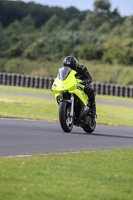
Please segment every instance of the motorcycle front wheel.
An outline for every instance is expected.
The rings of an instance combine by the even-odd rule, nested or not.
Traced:
[[[74,117],[70,116],[71,108],[71,104],[66,102],[61,102],[59,105],[59,118],[60,124],[64,132],[71,132],[73,128],[73,118]]]

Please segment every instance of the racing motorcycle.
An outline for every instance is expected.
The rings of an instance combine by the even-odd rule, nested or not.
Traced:
[[[75,74],[78,73],[67,66],[63,66],[65,67],[61,67],[58,71],[58,75],[54,82],[52,86],[52,90],[55,94],[55,98],[59,106],[59,118],[60,124],[64,132],[71,132],[73,128],[73,125],[83,128],[84,132],[91,133],[95,130],[96,126],[96,117],[92,116],[89,103],[89,99],[88,98],[84,91],[85,86],[81,84],[82,80],[78,79],[76,79]]]

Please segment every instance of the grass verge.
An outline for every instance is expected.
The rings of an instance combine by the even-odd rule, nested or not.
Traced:
[[[133,120],[132,122],[133,116],[133,108],[125,107],[116,106],[108,105],[97,104],[97,111],[98,115],[97,124],[113,125],[118,126],[133,126]]]
[[[44,120],[58,121],[58,107],[53,101],[55,100],[48,100],[45,104],[29,103],[2,103],[1,101],[0,106],[0,117],[11,118],[31,119]],[[133,126],[132,120],[133,118],[133,108],[120,107],[107,105],[97,104],[97,113],[98,115],[97,124],[116,125],[119,126],[119,125],[126,126]]]
[[[0,117],[11,118],[31,119],[44,120],[48,120],[57,121],[58,119],[58,108],[57,104],[54,99],[48,99],[32,97],[28,97],[13,95],[0,94],[0,99],[4,101],[0,103]],[[7,102],[10,101],[12,102]]]
[[[69,200],[67,199],[76,200],[100,200],[98,199],[107,200],[133,200],[133,192],[132,188],[133,180],[133,149],[124,149],[122,150],[96,151],[75,153],[63,154],[57,154],[35,155],[28,157],[12,157],[10,158],[6,157],[0,158],[0,199],[9,200],[17,200],[21,199],[30,200],[28,199],[37,200]]]

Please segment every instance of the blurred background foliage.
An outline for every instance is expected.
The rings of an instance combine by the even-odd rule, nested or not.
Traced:
[[[3,72],[20,73],[38,76],[56,76],[58,69],[62,64],[63,58],[68,55],[72,55],[76,57],[80,63],[85,64],[93,77],[93,81],[125,84],[133,84],[133,16],[124,17],[120,16],[118,9],[111,10],[111,4],[109,0],[94,0],[94,7],[93,11],[88,10],[84,11],[80,11],[74,7],[70,7],[65,9],[58,7],[50,7],[33,3],[35,2],[26,3],[19,1],[0,0],[0,71]]]

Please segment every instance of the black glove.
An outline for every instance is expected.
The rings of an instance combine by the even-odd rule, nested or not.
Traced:
[[[80,84],[85,85],[87,85],[91,83],[90,80],[82,80],[84,81],[80,82]]]

